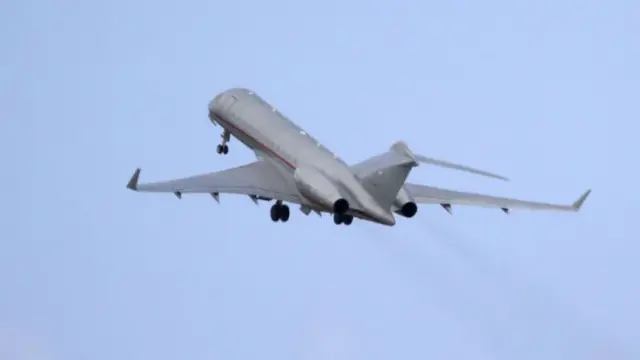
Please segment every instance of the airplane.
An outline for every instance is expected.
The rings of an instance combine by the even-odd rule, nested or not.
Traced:
[[[137,192],[174,193],[179,199],[184,194],[198,193],[209,194],[219,203],[219,193],[248,195],[257,205],[259,201],[275,201],[269,212],[272,222],[287,222],[290,216],[288,203],[297,205],[305,216],[313,212],[320,216],[324,213],[332,214],[335,225],[350,225],[355,218],[388,226],[397,224],[394,214],[407,218],[415,217],[419,204],[438,204],[451,214],[453,205],[465,205],[500,208],[506,214],[513,208],[578,212],[590,193],[590,188],[570,205],[554,204],[513,199],[444,189],[406,182],[411,170],[421,164],[428,164],[508,181],[506,177],[485,171],[428,157],[413,153],[405,142],[397,141],[387,151],[350,166],[252,90],[243,88],[231,88],[220,93],[208,103],[208,116],[213,125],[222,127],[222,140],[216,149],[218,154],[225,155],[229,152],[228,144],[233,136],[255,153],[256,161],[230,169],[161,182],[139,183],[140,167],[135,170],[126,187]]]

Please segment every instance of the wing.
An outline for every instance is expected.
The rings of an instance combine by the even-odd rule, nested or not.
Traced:
[[[159,192],[174,193],[179,197],[184,193],[208,193],[216,197],[221,193],[241,194],[266,200],[275,199],[298,204],[302,202],[292,178],[290,180],[267,162],[260,160],[252,163],[231,169],[173,180],[149,183],[138,184],[140,169],[136,169],[126,188],[140,192]]]
[[[512,208],[518,208],[534,210],[578,211],[592,190],[588,190],[570,205],[565,205],[528,201],[479,194],[467,192],[462,192],[415,184],[406,183],[405,188],[409,194],[413,197],[416,203],[431,204],[440,204],[449,211],[450,205],[467,205],[483,207],[495,207],[500,208],[506,212]]]

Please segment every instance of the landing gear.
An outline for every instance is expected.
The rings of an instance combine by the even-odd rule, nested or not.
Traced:
[[[224,145],[220,144],[218,145],[216,150],[218,154],[227,154],[229,149],[228,150],[228,146],[226,144]]]
[[[351,224],[353,220],[353,216],[344,214],[334,213],[333,218],[335,224],[338,225],[342,224],[347,225],[347,226]]]
[[[288,221],[290,215],[290,211],[288,206],[283,204],[282,203],[278,201],[271,207],[270,212],[270,216],[272,221],[275,222],[279,221],[286,222]]]
[[[230,140],[230,133],[228,130],[224,130],[222,136],[221,134],[222,139],[222,143],[218,145],[216,150],[218,154],[227,154],[229,150],[227,144]]]

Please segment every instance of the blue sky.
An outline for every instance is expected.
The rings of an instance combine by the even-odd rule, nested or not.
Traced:
[[[230,2],[181,1],[7,1],[0,7],[0,151],[4,165],[0,254],[0,358],[9,360],[164,359],[630,359],[640,357],[639,335],[640,309],[637,218],[640,213],[637,179],[640,55],[638,19],[640,4],[630,1],[416,1]],[[580,214],[514,211],[507,217],[498,210],[455,208],[453,217],[438,207],[423,206],[416,217],[389,228],[354,221],[352,227],[336,227],[328,217],[306,216],[295,210],[287,225],[270,222],[267,203],[256,206],[246,197],[223,196],[219,206],[210,197],[136,194],[124,188],[135,167],[143,167],[142,180],[168,179],[236,166],[254,160],[252,153],[233,140],[225,158],[215,154],[220,132],[207,119],[207,102],[219,92],[234,85],[253,89],[350,163],[385,150],[396,140],[403,139],[418,153],[483,168],[512,178],[508,183],[422,166],[413,172],[410,180],[449,188],[553,202],[570,202],[588,187],[594,191]]]

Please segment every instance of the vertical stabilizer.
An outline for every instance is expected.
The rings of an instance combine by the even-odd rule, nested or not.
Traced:
[[[379,203],[383,208],[390,209],[413,167],[418,166],[418,162],[414,159],[413,155],[403,142],[399,142],[393,145],[391,150],[379,158],[379,165],[374,173],[370,174],[362,180],[365,187]]]

